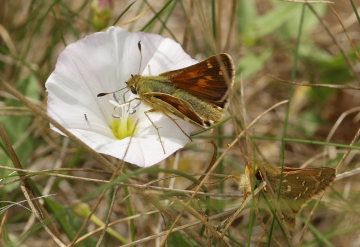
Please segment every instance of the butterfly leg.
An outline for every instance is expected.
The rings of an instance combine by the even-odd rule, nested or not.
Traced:
[[[113,103],[112,103],[114,106],[114,110],[112,116],[114,118],[120,118],[121,116],[121,114],[119,115],[116,114],[118,109],[120,109],[122,112],[121,107],[124,105],[128,105],[127,109],[126,111],[131,115],[135,113],[136,112],[135,108],[137,108],[140,104],[141,103],[140,98],[136,98],[132,99],[123,103],[117,103],[119,102]],[[131,103],[136,100],[140,102],[136,105],[137,106],[131,108]]]
[[[149,115],[148,114],[148,113],[157,111],[154,109],[149,109],[151,110],[144,111],[144,113],[149,120],[152,124],[157,132],[159,139],[161,145],[163,150],[164,154],[166,154],[165,150],[160,134],[159,129],[151,119]]]
[[[134,98],[128,101],[122,102],[124,103],[119,103],[119,102],[115,100],[117,104],[116,107],[118,107],[129,104],[134,101],[136,100],[141,101],[141,99],[137,97],[138,98]]]
[[[169,115],[164,112],[162,112],[163,114],[167,116],[170,120],[174,122],[176,125],[181,131],[184,135],[188,137],[191,142],[192,140],[192,139],[181,127],[176,121],[176,120]]]

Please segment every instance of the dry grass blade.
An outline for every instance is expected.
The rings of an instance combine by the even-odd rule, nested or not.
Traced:
[[[2,38],[4,42],[7,46],[13,55],[17,55],[17,52],[16,47],[11,38],[8,31],[6,30],[4,26],[0,24],[0,35]]]
[[[122,245],[122,247],[126,247],[135,246],[139,244],[147,242],[151,240],[156,239],[160,237],[165,236],[166,236],[168,232],[167,230],[157,234],[149,236],[146,237],[132,242],[128,244]],[[180,231],[194,226],[203,223],[199,220],[197,221],[196,221],[177,227],[174,228],[173,231],[174,232]],[[228,216],[234,212],[234,210],[228,210],[230,211],[223,212],[216,215],[211,216],[207,219],[212,220],[213,220]]]
[[[21,189],[29,205],[36,217],[43,225],[45,229],[57,245],[63,247],[66,245],[63,242],[60,237],[61,236],[57,228],[53,223],[49,215],[45,209],[37,200],[32,200],[39,197],[35,195],[34,191],[31,186],[27,179],[21,179]],[[2,124],[0,124],[0,136],[15,167],[19,169],[23,169],[23,168],[12,146],[4,128]],[[19,171],[18,173],[20,177],[23,177],[25,174]]]
[[[357,168],[356,168],[350,171],[344,172],[340,174],[337,174],[336,179],[335,177],[335,181],[336,181],[346,178],[360,174],[360,167],[359,167]]]
[[[360,56],[358,51],[356,45],[350,37],[348,33],[349,32],[347,32],[342,20],[341,19],[335,8],[331,6],[330,8],[332,12],[336,17],[341,26],[344,33],[345,33],[346,37],[351,45],[353,50],[356,55],[358,60],[360,60]]]
[[[337,169],[338,170],[340,166],[341,166],[352,150],[350,149],[348,149],[342,157],[341,159],[338,163],[336,167]],[[359,140],[360,134],[360,127],[357,131],[350,144],[350,146],[354,146],[357,141]]]
[[[111,227],[121,223],[126,222],[131,220],[136,219],[140,217],[158,213],[160,212],[158,210],[154,210],[149,212],[130,216],[113,221],[108,223],[107,227]],[[105,225],[104,225],[86,234],[85,234],[76,240],[75,245],[96,234],[100,232],[104,231],[105,227]]]
[[[311,218],[315,211],[315,210],[319,204],[319,203],[325,192],[324,190],[321,195],[312,209],[308,218],[307,219],[303,228],[300,235],[300,239],[302,239],[304,235],[306,230],[309,225]],[[342,156],[336,167],[337,170],[339,170],[339,168],[343,163],[348,156],[352,150],[350,149],[348,149]],[[360,128],[359,128],[353,139],[350,144],[350,146],[353,146],[358,140],[360,136]],[[353,175],[353,174],[354,173],[350,174]],[[336,177],[337,179],[337,176]]]
[[[194,198],[196,194],[209,178],[211,173],[212,174],[215,170],[216,168],[224,157],[231,149],[240,139],[247,131],[249,129],[254,126],[257,121],[267,113],[280,106],[284,104],[288,103],[288,100],[284,100],[274,105],[265,111],[252,121],[231,143],[226,150],[222,153],[218,159],[211,168],[204,178],[196,188],[194,193],[186,204],[187,205],[189,205],[190,201]],[[182,211],[177,217],[174,221],[171,227],[168,231],[164,239],[161,244],[161,246],[164,246],[169,235],[182,215],[184,211]]]
[[[224,246],[228,246],[226,242],[224,240],[220,232],[217,231],[214,226],[210,224],[206,218],[197,211],[195,210],[190,206],[182,202],[181,200],[175,199],[176,202],[183,206],[184,209],[189,212],[202,222],[203,225],[209,230],[211,235],[222,240],[223,247]]]
[[[324,84],[312,83],[304,82],[300,82],[288,81],[272,76],[272,78],[280,82],[285,83],[291,85],[301,86],[308,87],[316,87],[331,88],[335,89],[352,90],[360,90],[360,88],[359,86],[345,85]]]
[[[354,66],[353,62],[351,60],[348,55],[343,48],[334,35],[329,28],[329,27],[323,20],[319,15],[312,5],[307,3],[308,8],[312,11],[324,28],[325,30],[331,38],[338,48],[345,59],[351,70],[352,70],[353,74],[357,79],[358,83],[360,83],[360,76],[355,67]]]
[[[316,4],[334,4],[334,2],[333,1],[321,0],[280,0],[285,2],[300,3]]]
[[[142,11],[141,13],[127,21],[117,24],[116,25],[121,27],[122,26],[123,26],[133,23],[137,21],[142,17],[146,15],[150,10],[150,8],[147,9]]]
[[[228,229],[231,225],[236,219],[240,214],[253,197],[254,196],[258,194],[265,186],[267,184],[263,183],[254,191],[254,193],[247,197],[246,198],[241,204],[239,208],[224,222],[224,226],[222,230],[222,239],[224,236]]]
[[[144,190],[151,190],[165,192],[170,192],[183,193],[184,195],[188,194],[193,195],[191,194],[196,194],[196,196],[208,197],[231,198],[239,198],[243,197],[243,193],[222,193],[202,192],[200,191],[196,192],[191,190],[187,190],[172,188],[168,188],[143,184],[118,183],[117,186],[124,187],[130,187],[135,189]],[[24,169],[19,169],[0,166],[0,169],[12,170],[17,171],[31,173],[23,176],[25,178],[29,178],[35,176],[46,176],[62,178],[69,180],[88,182],[103,184],[110,183],[110,180],[105,180],[86,177],[82,177],[63,174],[55,174],[52,172],[61,171],[79,171],[86,172],[88,169],[66,169],[44,170],[35,172]],[[3,182],[0,186],[1,188],[9,184],[12,184],[16,182],[21,181],[21,179],[15,179],[8,182]]]
[[[80,236],[87,226],[92,216],[98,208],[103,200],[107,192],[107,190],[105,190],[101,192],[101,193],[98,197],[98,199],[95,204],[90,213],[82,224],[76,235],[69,246],[70,247],[74,246],[76,241],[80,238]],[[110,177],[110,182],[114,180],[115,178],[121,174],[121,170],[125,162],[121,161],[112,174],[111,179]],[[103,230],[102,235],[104,235],[106,231],[108,224],[109,218],[111,214],[114,201],[112,201],[110,209],[107,215],[105,226]],[[126,150],[124,153],[124,157],[125,157],[131,144],[132,139],[131,137]],[[97,244],[101,244],[102,238],[100,238]],[[115,190],[116,192],[119,186],[116,186]]]

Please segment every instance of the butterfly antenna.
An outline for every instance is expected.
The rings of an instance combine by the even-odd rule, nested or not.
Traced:
[[[142,61],[142,52],[141,45],[141,41],[138,42],[138,47],[140,54],[140,63],[139,67],[138,74],[140,74],[140,72]]]
[[[127,89],[127,87],[123,87],[125,88],[122,88],[118,90],[110,92],[105,92],[97,94],[97,97],[102,97],[106,95],[113,94],[122,90]]]

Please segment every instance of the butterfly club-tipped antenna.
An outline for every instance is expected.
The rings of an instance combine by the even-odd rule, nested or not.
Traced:
[[[139,41],[138,44],[138,48],[140,55],[140,62],[138,72],[139,75],[140,73],[142,62],[142,52],[141,41]]]
[[[121,88],[121,89],[110,92],[104,92],[97,94],[97,97],[102,97],[107,95],[116,93],[117,92],[121,91],[125,89],[127,89],[127,87],[125,87]]]
[[[117,90],[110,92],[104,92],[97,94],[97,97],[101,97],[111,94],[113,94],[113,96],[116,102],[120,102],[119,101],[116,96],[115,93],[121,91],[125,89],[127,89],[127,90],[123,95],[123,99],[125,103],[125,94],[129,91],[127,86],[125,86],[125,87],[118,90]]]

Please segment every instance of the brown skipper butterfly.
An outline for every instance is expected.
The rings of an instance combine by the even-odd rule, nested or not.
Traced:
[[[165,154],[165,150],[161,140],[159,129],[151,119],[149,115],[150,112],[159,112],[170,118],[181,130],[184,134],[190,138],[181,128],[171,116],[175,116],[201,127],[206,128],[218,123],[223,118],[224,110],[234,79],[234,66],[231,57],[227,54],[219,54],[206,59],[198,63],[185,68],[180,69],[163,73],[157,76],[141,76],[140,74],[132,75],[130,79],[126,82],[128,88],[134,94],[139,96],[132,100],[139,100],[151,107],[151,109],[144,112],[157,131],[164,152]],[[97,97],[105,95],[108,93],[100,93]],[[138,46],[141,54],[141,45],[139,41]]]
[[[336,169],[327,167],[313,168],[294,168],[284,167],[283,170],[279,167],[274,167],[264,163],[258,164],[259,169],[255,175],[258,180],[266,181],[266,185],[264,189],[267,193],[271,191],[272,196],[278,199],[281,216],[288,226],[294,227],[296,214],[300,211],[305,204],[317,195],[325,191],[325,190],[334,180],[336,176]]]

